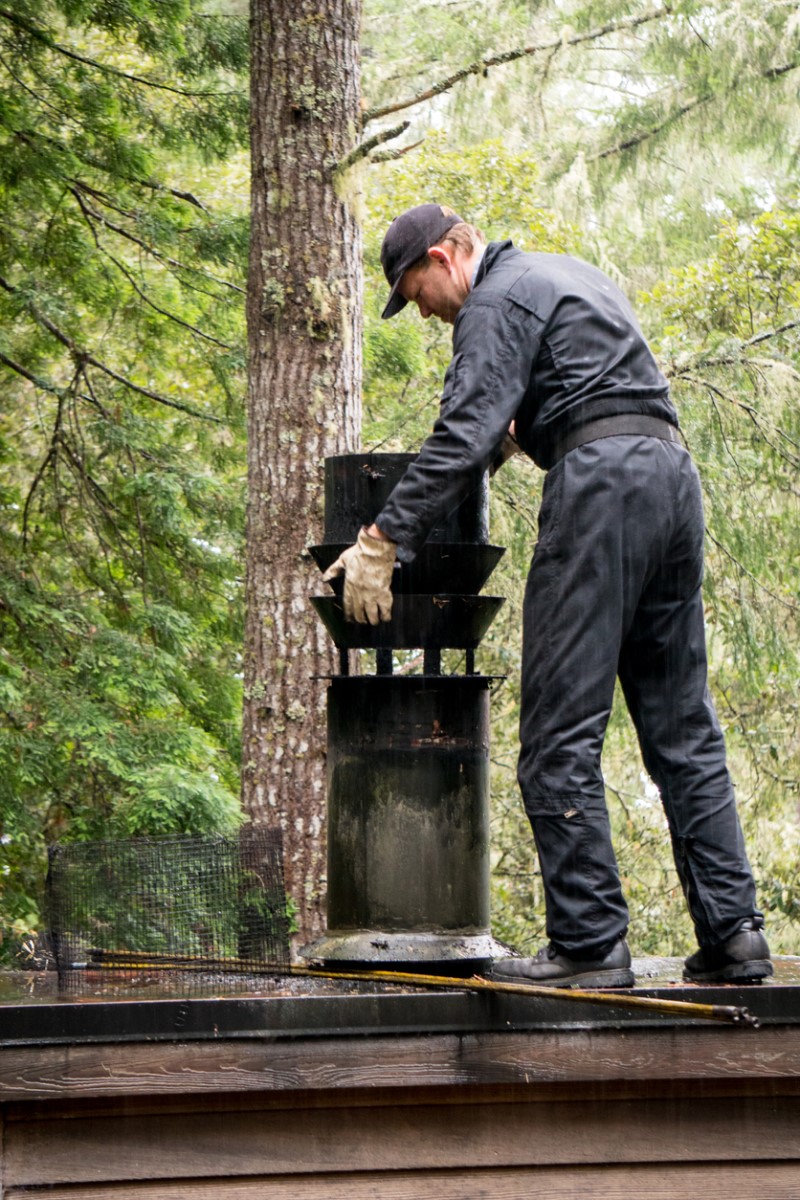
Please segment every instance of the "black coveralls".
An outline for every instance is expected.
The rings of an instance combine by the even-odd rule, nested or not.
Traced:
[[[439,517],[454,507],[495,457],[513,418],[521,447],[547,472],[539,518],[539,531],[524,601],[519,783],[538,849],[546,896],[548,936],[557,949],[577,958],[599,957],[627,932],[628,916],[610,836],[601,769],[601,754],[615,683],[619,676],[649,774],[660,789],[679,873],[701,947],[723,943],[747,918],[762,924],[726,765],[723,736],[708,692],[702,590],[704,528],[698,475],[682,445],[639,435],[607,436],[572,449],[552,465],[555,445],[567,434],[598,418],[622,414],[648,414],[678,425],[667,387],[623,293],[598,269],[565,255],[524,254],[505,241],[489,245],[454,327],[452,360],[446,373],[440,417],[418,456],[375,522],[397,545],[400,560],[412,558]]]

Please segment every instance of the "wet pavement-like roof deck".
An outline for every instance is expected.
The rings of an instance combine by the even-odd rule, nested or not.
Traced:
[[[469,990],[468,984],[438,990],[371,980],[336,979],[325,975],[224,977],[162,972],[126,973],[124,979],[108,971],[72,972],[67,987],[60,990],[55,972],[0,972],[0,1047],[97,1042],[256,1038],[260,1039],[367,1034],[504,1031],[530,1029],[617,1028],[711,1023],[704,1013],[708,1006],[746,1009],[760,1025],[800,1024],[800,956],[776,957],[774,977],[757,985],[689,985],[681,982],[682,959],[635,959],[636,988],[612,993],[613,1002],[599,1002],[555,990],[545,995]],[[677,1011],[673,1001],[702,1007]]]

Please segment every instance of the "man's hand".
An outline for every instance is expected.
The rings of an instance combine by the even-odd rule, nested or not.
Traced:
[[[391,579],[394,567],[396,547],[394,542],[370,536],[362,527],[355,545],[345,550],[323,575],[323,581],[328,582],[344,573],[344,612],[346,620],[375,625],[391,618],[392,606]]]

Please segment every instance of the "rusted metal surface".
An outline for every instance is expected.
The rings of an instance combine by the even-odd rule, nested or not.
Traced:
[[[489,762],[489,683],[484,677],[364,677],[331,680],[328,696],[328,931],[360,930],[479,933],[488,926],[489,835],[487,806]]]

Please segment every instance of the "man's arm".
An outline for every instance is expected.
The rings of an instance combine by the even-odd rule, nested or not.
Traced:
[[[477,295],[466,302],[457,319],[454,334],[454,356],[446,375],[440,416],[417,457],[393,491],[371,528],[398,544],[398,558],[407,561],[412,559],[438,520],[457,506],[500,452],[528,385],[538,350],[540,330],[533,314],[493,295],[483,302]]]
[[[512,421],[501,445],[500,450],[496,457],[491,462],[489,469],[492,476],[512,457],[518,453],[522,453],[522,449],[517,441],[515,431],[516,426],[514,421]]]

